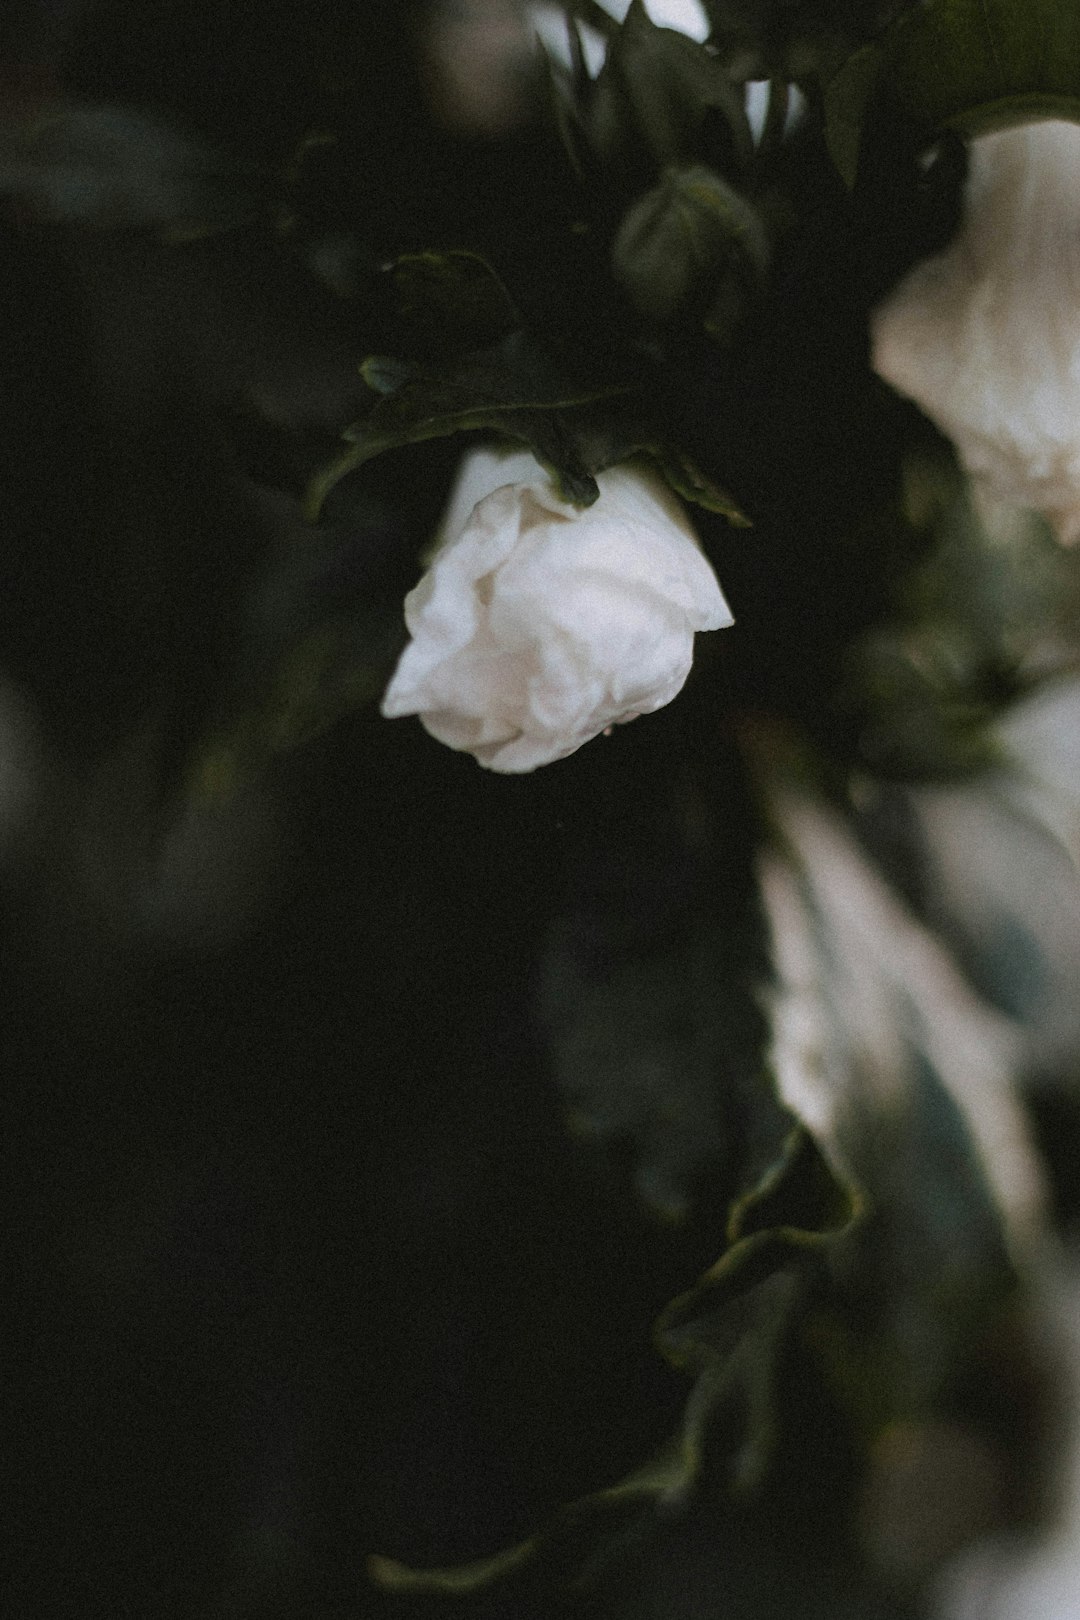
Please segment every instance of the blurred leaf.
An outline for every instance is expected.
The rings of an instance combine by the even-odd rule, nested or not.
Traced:
[[[992,728],[994,764],[959,781],[923,785],[858,780],[853,796],[858,825],[880,861],[904,887],[914,911],[955,953],[978,992],[1016,1022],[1021,1036],[1022,1078],[1027,1086],[1054,1079],[1070,1087],[1075,1083],[1075,1054],[1080,1037],[1080,759],[1077,752],[1080,687],[1075,675],[1048,681],[1021,696],[997,717]]]
[[[1041,1183],[1015,1087],[1020,1046],[1016,1027],[978,999],[939,940],[922,928],[859,847],[837,814],[804,794],[784,787],[770,796],[779,843],[762,858],[762,888],[772,936],[777,985],[770,997],[773,1034],[771,1060],[782,1099],[813,1133],[838,1178],[894,1200],[901,1191],[912,1213],[935,1222],[945,1264],[951,1220],[941,1218],[941,1199],[967,1201],[988,1233],[987,1252],[1021,1257],[1028,1251],[1041,1217]],[[905,1186],[880,1153],[882,1140],[922,1112],[925,1088],[953,1112],[963,1177],[949,1186]]]
[[[967,136],[1040,118],[1080,119],[1080,10],[1067,0],[928,0],[904,12],[878,43],[854,54],[829,81],[825,97],[827,137],[839,170],[849,181],[854,178],[864,126],[902,127],[912,144],[927,144],[945,127]]]
[[[748,1490],[760,1481],[775,1442],[774,1389],[782,1347],[804,1293],[804,1258],[815,1254],[822,1235],[793,1228],[784,1232],[755,1232],[735,1243],[701,1285],[722,1328],[698,1320],[698,1289],[672,1304],[657,1327],[660,1346],[673,1362],[696,1375],[679,1431],[655,1458],[622,1481],[565,1506],[534,1537],[490,1558],[457,1568],[419,1571],[382,1556],[369,1559],[369,1573],[379,1585],[401,1592],[467,1593],[508,1582],[542,1594],[592,1591],[610,1563],[662,1519],[685,1507],[701,1479],[709,1437],[723,1411],[731,1414],[734,1436],[728,1475],[733,1489]],[[790,1172],[798,1176],[818,1157],[803,1132],[787,1121],[759,1187],[751,1188],[739,1206],[748,1225],[757,1199],[783,1198],[781,1187]],[[797,1192],[788,1211],[795,1219],[803,1199]],[[823,1207],[819,1199],[811,1198],[809,1208]]]
[[[742,79],[782,78],[803,82],[881,31],[901,11],[919,0],[704,0],[712,26],[712,42],[733,74]]]
[[[245,696],[229,704],[230,716],[197,751],[188,771],[189,789],[196,801],[224,798],[262,774],[274,756],[308,744],[345,716],[379,698],[404,637],[399,622],[377,626],[339,621],[317,628],[289,648],[268,676],[265,685],[253,690],[253,679],[245,683]]]
[[[681,33],[653,24],[641,0],[632,0],[622,25],[610,43],[603,67],[595,81],[579,89],[578,118],[594,161],[643,176],[658,166],[684,166],[714,158],[720,168],[740,170],[752,160],[753,144],[741,87],[731,82],[718,60],[701,44]],[[720,139],[723,151],[711,152],[704,148]]]
[[[593,1594],[615,1562],[703,1491],[730,1501],[764,1491],[786,1448],[795,1446],[781,1381],[794,1364],[817,1367],[864,1446],[900,1422],[948,1422],[950,1401],[979,1335],[1010,1301],[1041,1224],[1041,1185],[1014,1088],[1016,1048],[1014,1027],[977,1000],[939,943],[916,923],[831,808],[781,783],[773,764],[768,795],[776,837],[760,861],[775,975],[764,1002],[771,1029],[766,1073],[747,1072],[747,1050],[716,1094],[717,1116],[670,1074],[657,1093],[696,1113],[705,1136],[725,1128],[724,1114],[741,1097],[753,1122],[742,1126],[742,1189],[730,1206],[727,1248],[713,1267],[664,1311],[655,1330],[660,1351],[694,1380],[679,1433],[655,1461],[615,1486],[564,1507],[540,1533],[502,1554],[462,1568],[418,1571],[379,1557],[369,1567],[377,1582],[399,1592],[462,1593],[507,1586],[520,1598],[560,1592]],[[677,1002],[671,987],[687,974],[679,948],[670,954],[671,982],[655,973],[620,975],[594,943],[591,984],[610,994],[600,1013],[602,1043],[585,1039],[578,1066],[599,1129],[635,1132],[645,1159],[667,1151],[638,1107],[642,1094],[632,1067],[596,1063],[605,1050],[637,1051],[653,1015],[632,1003]],[[706,1001],[677,1015],[677,1026],[707,1034],[707,973],[692,993]],[[716,954],[717,1028],[731,1028],[720,979],[732,950]],[[552,999],[575,1012],[562,969]]]
[[[549,940],[544,963],[543,1008],[549,1028],[554,1074],[577,1134],[600,1143],[632,1143],[637,1191],[655,1210],[672,1219],[684,1216],[705,1171],[718,1175],[728,1149],[720,1082],[732,1044],[731,1018],[721,980],[727,938],[721,931],[687,925],[688,939],[626,956],[615,939],[603,941],[601,919],[565,919]]]
[[[866,855],[839,814],[801,791],[773,785],[777,843],[762,859],[763,892],[772,932],[776,977],[769,999],[773,1025],[771,1062],[783,1099],[808,1127],[840,1182],[855,1187],[861,1216],[822,1251],[827,1277],[801,1318],[800,1336],[852,1426],[853,1441],[867,1456],[900,1424],[928,1434],[971,1419],[957,1398],[972,1377],[979,1346],[1006,1328],[1038,1264],[1046,1215],[1042,1176],[1018,1092],[1022,1047],[1019,1029],[976,995],[941,940],[920,923]]]
[[[604,769],[603,798],[623,807],[614,817],[600,809],[580,822],[564,908],[549,927],[539,967],[538,1012],[556,1085],[576,1134],[593,1145],[596,1159],[627,1167],[638,1195],[661,1219],[683,1219],[704,1207],[714,1211],[776,1158],[777,1121],[763,1105],[757,1080],[765,1027],[753,993],[764,967],[761,924],[749,866],[755,832],[741,764],[731,741],[721,749],[722,768],[704,785],[679,730],[627,728],[593,767]],[[717,870],[720,839],[733,866],[742,857],[737,872]]]
[[[246,600],[243,618],[233,629],[234,658],[230,674],[184,761],[187,790],[198,801],[226,798],[271,771],[278,756],[306,745],[346,716],[378,701],[406,639],[400,602],[413,576],[417,535],[427,533],[439,510],[437,487],[412,515],[360,491],[334,523],[313,531],[305,522],[298,500],[279,491],[252,487],[270,542],[256,586]]]
[[[656,1327],[657,1344],[671,1363],[698,1378],[690,1405],[707,1401],[713,1418],[722,1401],[737,1393],[744,1409],[726,1460],[726,1475],[732,1490],[744,1493],[761,1487],[782,1438],[778,1418],[777,1379],[783,1342],[804,1309],[830,1245],[857,1229],[865,1204],[858,1190],[837,1180],[809,1133],[778,1111],[776,1123],[779,1140],[775,1160],[767,1165],[756,1185],[734,1203],[729,1222],[729,1248],[692,1289],[668,1305]],[[689,1491],[694,1477],[688,1475],[682,1490]]]
[[[950,778],[992,764],[1000,752],[992,725],[1005,706],[1031,683],[1073,666],[1080,651],[1074,628],[1080,603],[1080,564],[1056,543],[1042,520],[1032,514],[974,501],[970,488],[949,459],[910,457],[905,468],[902,521],[927,544],[926,556],[897,583],[895,611],[849,646],[838,702],[857,722],[857,756],[873,773],[905,778]],[[860,535],[854,543],[871,543],[871,535]]]
[[[0,122],[0,191],[19,196],[45,219],[104,228],[164,228],[183,235],[227,229],[268,211],[276,194],[270,178],[234,162],[207,143],[154,116],[119,106],[56,101],[27,120]]]
[[[830,76],[826,85],[824,99],[826,140],[830,154],[842,178],[849,187],[853,186],[857,176],[863,129],[869,103],[881,73],[884,54],[881,46],[873,43],[855,52]]]

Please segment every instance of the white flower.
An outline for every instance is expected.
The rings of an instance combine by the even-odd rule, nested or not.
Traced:
[[[945,252],[915,267],[878,311],[873,322],[873,364],[881,376],[914,401],[954,440],[965,467],[985,493],[1042,512],[1066,543],[1080,537],[1080,127],[1070,123],[1045,122],[986,135],[973,141],[962,228]]]
[[[677,695],[691,668],[694,632],[729,625],[731,614],[682,508],[660,478],[635,466],[619,466],[598,474],[599,500],[583,510],[560,500],[551,479],[528,451],[481,448],[467,455],[441,526],[431,567],[405,601],[405,618],[411,637],[383,699],[382,713],[389,717],[417,714],[431,735],[499,772],[523,772],[565,756],[611,725],[659,708]]]

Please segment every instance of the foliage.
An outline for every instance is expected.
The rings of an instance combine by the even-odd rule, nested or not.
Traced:
[[[244,129],[211,127],[196,38],[169,93],[102,84],[89,47],[123,60],[115,10],[73,35],[57,83],[0,107],[2,241],[13,310],[2,337],[24,433],[8,435],[12,493],[0,633],[5,670],[37,703],[45,732],[87,794],[141,748],[153,791],[140,846],[151,863],[160,828],[304,766],[308,749],[364,740],[403,637],[400,611],[460,451],[478,433],[528,445],[572,504],[591,504],[602,469],[644,453],[688,503],[737,614],[737,629],[702,652],[677,718],[649,720],[535,794],[552,827],[574,826],[574,847],[537,906],[528,1019],[566,1152],[649,1228],[677,1234],[653,1335],[684,1413],[667,1441],[643,1423],[642,1464],[548,1503],[536,1532],[444,1559],[379,1547],[368,1568],[391,1613],[440,1600],[493,1613],[669,1615],[660,1577],[695,1524],[751,1616],[768,1614],[761,1536],[778,1514],[813,1603],[858,1620],[921,1604],[930,1568],[877,1560],[859,1506],[892,1434],[960,1430],[1005,1453],[1008,1379],[982,1373],[1027,1307],[1047,1202],[1021,1092],[1037,1073],[1070,1093],[1075,1049],[1076,782],[1038,742],[1042,703],[1070,717],[1077,661],[1077,567],[1036,520],[981,509],[943,440],[869,374],[867,312],[907,267],[946,240],[961,208],[965,139],[1031,117],[1080,117],[1080,14],[1070,0],[712,0],[707,44],[656,25],[636,0],[618,24],[583,2],[567,8],[568,53],[531,59],[519,125],[490,140],[438,126],[405,23],[344,7],[295,92]],[[363,80],[365,32],[392,31],[411,70],[384,107]],[[456,784],[423,756],[409,779],[435,843]],[[809,1552],[797,1536],[822,1450],[827,1490]],[[469,808],[495,822],[522,814],[510,788]],[[769,80],[760,129],[749,119],[746,85]],[[588,69],[585,30],[602,27],[604,65]],[[977,831],[992,882],[963,858]],[[1048,871],[1062,910],[1032,901]],[[424,1004],[424,970],[409,970],[406,994]],[[384,826],[357,833],[378,854]]]

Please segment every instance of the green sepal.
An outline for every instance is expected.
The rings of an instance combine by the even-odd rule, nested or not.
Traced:
[[[679,496],[689,503],[725,517],[732,528],[749,530],[754,524],[730,494],[706,473],[689,455],[666,446],[642,444],[641,449],[656,461],[666,480]]]

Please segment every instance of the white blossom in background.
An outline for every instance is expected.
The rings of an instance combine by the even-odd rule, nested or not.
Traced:
[[[764,131],[771,94],[771,86],[769,80],[749,80],[744,87],[744,97],[747,116],[755,145],[759,144]],[[806,99],[795,83],[786,86],[787,102],[782,132],[786,138],[801,122],[806,109]]]
[[[418,715],[430,735],[499,772],[524,772],[566,756],[611,725],[660,708],[676,696],[690,671],[695,632],[728,626],[733,618],[681,504],[658,476],[632,464],[599,473],[600,499],[584,510],[561,500],[550,477],[529,452],[482,447],[467,454],[440,529],[431,567],[404,603],[410,637],[382,702],[384,716]]]
[[[700,0],[645,0],[645,9],[654,24],[680,32],[701,43],[709,37],[710,25],[706,11]],[[623,20],[630,7],[630,0],[598,0],[603,9],[619,21]]]
[[[442,0],[429,8],[426,26],[422,36],[425,85],[429,105],[441,123],[454,130],[492,138],[504,135],[527,120],[531,111],[531,75],[534,48],[529,13],[522,0]]]
[[[698,43],[707,42],[710,32],[708,17],[699,0],[647,0],[646,10],[653,23],[683,34]],[[567,13],[557,4],[537,3],[529,6],[529,16],[536,37],[549,57],[569,69],[572,61],[567,26]],[[764,130],[771,92],[769,80],[748,80],[744,86],[744,102],[754,144],[759,143]],[[599,74],[606,58],[607,42],[603,34],[577,18],[575,22],[586,67],[593,79]],[[787,85],[788,102],[782,131],[786,136],[800,123],[806,107],[805,97],[795,84]],[[604,10],[620,22],[629,10],[629,0],[600,0]]]
[[[986,135],[973,140],[963,222],[958,235],[944,252],[916,266],[876,312],[872,322],[873,366],[884,379],[915,401],[955,443],[964,467],[991,496],[1042,512],[1064,543],[1080,537],[1080,126],[1053,120]]]
[[[682,33],[700,43],[709,37],[710,26],[701,0],[646,0],[646,11],[653,24]],[[544,48],[551,57],[569,67],[571,58],[567,28],[567,14],[561,6],[545,1],[528,7],[532,24]],[[598,74],[606,56],[606,40],[600,31],[578,20],[577,26],[587,68],[591,76]],[[603,10],[620,22],[629,9],[630,0],[600,0]]]

